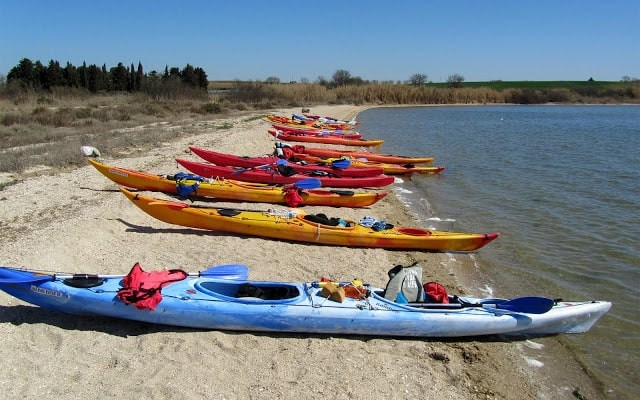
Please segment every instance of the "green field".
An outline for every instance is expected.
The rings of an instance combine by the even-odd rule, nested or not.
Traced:
[[[539,90],[562,89],[566,89],[574,91],[589,90],[623,90],[629,87],[631,83],[618,81],[527,81],[501,81],[476,82],[463,82],[461,87],[474,88],[485,87],[500,91],[508,89],[532,89]],[[446,87],[450,85],[446,83],[429,83],[428,86],[441,87]]]

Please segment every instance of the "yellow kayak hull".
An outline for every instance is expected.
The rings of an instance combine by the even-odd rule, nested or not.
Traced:
[[[191,195],[196,196],[236,201],[257,202],[280,204],[287,204],[283,187],[264,184],[247,183],[231,180],[208,180],[200,183],[196,192]],[[140,190],[161,192],[173,194],[177,194],[177,182],[162,176],[106,165],[90,158],[88,162],[105,176],[119,185]],[[311,205],[341,207],[368,207],[387,196],[387,192],[367,192],[357,193],[341,191],[319,190],[311,189],[309,190],[302,190],[299,194],[303,201],[300,205]],[[194,180],[184,180],[184,184],[189,186],[198,182]]]
[[[347,227],[324,225],[306,220],[301,213],[289,218],[267,212],[197,207],[185,203],[162,200],[129,191],[121,187],[120,190],[138,207],[151,216],[166,223],[195,228],[276,239],[328,245],[433,251],[475,251],[500,236],[497,232],[489,233],[461,233],[413,228],[395,227],[378,231],[361,225],[353,221],[347,221]]]

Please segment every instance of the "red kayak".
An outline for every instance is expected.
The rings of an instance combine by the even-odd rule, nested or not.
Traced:
[[[283,159],[274,156],[252,157],[243,157],[199,148],[189,145],[189,149],[198,156],[207,161],[220,166],[227,166],[249,168],[264,166],[274,165]],[[289,161],[287,165],[299,173],[307,173],[317,171],[326,172],[329,176],[344,177],[362,177],[375,176],[383,174],[383,168],[379,167],[361,168],[355,168],[349,167],[350,163],[349,160],[340,160],[329,166],[325,165],[307,164],[299,164]]]
[[[386,154],[382,154],[365,151],[360,151],[342,150],[326,148],[318,148],[308,147],[301,145],[294,145],[294,146],[283,144],[283,146],[291,147],[295,153],[307,154],[323,158],[337,158],[345,156],[351,158],[363,158],[369,161],[397,164],[430,164],[434,161],[434,157],[410,157]]]
[[[335,137],[349,139],[361,139],[363,135],[358,132],[351,131],[335,130],[326,130],[304,127],[294,127],[283,125],[277,124],[273,124],[272,127],[283,132],[288,134],[299,135],[313,136],[324,137]]]
[[[221,178],[238,180],[248,182],[278,184],[291,184],[310,177],[314,177],[319,179],[323,187],[350,188],[383,187],[391,184],[395,181],[393,176],[381,175],[370,177],[350,178],[352,177],[333,177],[310,174],[300,174],[294,173],[288,176],[286,168],[276,168],[270,165],[269,170],[254,168],[254,169],[226,167],[180,159],[175,159],[178,163],[193,173],[206,178]],[[280,173],[282,169],[285,174]]]
[[[287,141],[302,142],[319,143],[352,146],[364,146],[362,147],[378,146],[382,145],[384,141],[381,139],[372,140],[356,139],[351,139],[333,136],[319,136],[297,135],[294,133],[290,133],[274,129],[276,128],[272,128],[267,131],[277,139]]]

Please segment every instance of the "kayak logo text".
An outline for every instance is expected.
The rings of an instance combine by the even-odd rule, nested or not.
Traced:
[[[31,291],[35,292],[36,293],[60,298],[64,297],[64,293],[60,292],[54,290],[43,288],[33,285],[31,285]]]
[[[117,170],[113,169],[109,169],[108,171],[113,174],[119,175],[124,177],[128,177],[129,175],[127,173]]]

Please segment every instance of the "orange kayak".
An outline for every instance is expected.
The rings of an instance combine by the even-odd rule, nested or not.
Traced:
[[[375,153],[368,151],[343,150],[330,148],[317,148],[300,145],[296,145],[280,144],[280,146],[288,147],[292,148],[295,153],[307,154],[323,158],[338,158],[342,157],[357,158],[362,158],[367,160],[385,163],[402,164],[430,164],[434,161],[434,157],[411,157],[396,155]],[[276,143],[276,147],[278,147],[278,143]]]
[[[276,186],[263,184],[249,183],[232,180],[219,180],[209,179],[202,181],[195,179],[178,179],[174,176],[161,176],[103,164],[93,159],[88,159],[89,163],[105,176],[120,185],[135,189],[161,192],[178,195],[180,186],[192,187],[196,184],[196,189],[189,195],[193,197],[204,197],[235,201],[258,202],[280,204],[285,204],[291,207],[296,207],[307,205],[342,207],[368,207],[387,196],[387,192],[357,192],[342,190],[308,189],[303,190],[296,188],[295,184],[286,186]],[[297,196],[288,194],[291,190],[295,191]]]
[[[303,161],[310,163],[322,165],[329,165],[337,160],[346,159],[350,160],[350,166],[354,168],[381,168],[384,174],[389,175],[410,175],[414,173],[426,175],[429,174],[440,174],[446,167],[418,167],[411,165],[407,165],[384,163],[363,160],[345,157],[339,158],[330,158],[326,159],[306,154],[294,153],[293,158],[294,160]]]
[[[122,193],[139,208],[151,216],[166,223],[195,228],[290,241],[329,245],[357,247],[419,250],[430,251],[475,251],[499,237],[499,233],[465,233],[414,228],[394,227],[381,221],[383,226],[365,225],[366,217],[359,222],[337,218],[328,218],[322,214],[312,215],[300,211],[283,214],[271,210],[265,211],[252,211],[224,208],[206,208],[179,202],[162,200],[129,191],[121,187]]]

